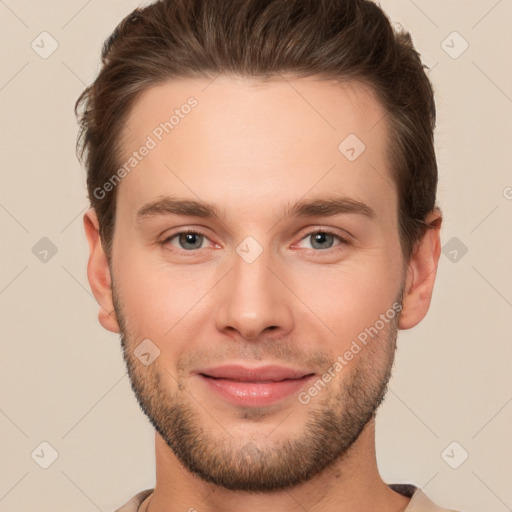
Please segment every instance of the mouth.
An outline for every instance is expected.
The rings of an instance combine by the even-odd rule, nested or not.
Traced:
[[[214,377],[204,374],[200,374],[206,377],[211,378],[217,380],[223,380],[237,382],[253,383],[264,384],[268,384],[278,382],[282,382],[286,380],[298,380],[302,379],[306,377],[306,375],[298,379],[292,379],[270,380],[250,380],[238,379],[230,378]]]
[[[307,385],[313,378],[315,374],[283,367],[271,366],[256,368],[249,368],[236,365],[212,368],[197,372],[199,377],[205,384],[208,390],[214,393],[221,398],[237,405],[250,406],[264,406],[289,397]]]

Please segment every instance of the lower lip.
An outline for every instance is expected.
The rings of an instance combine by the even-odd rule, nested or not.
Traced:
[[[305,376],[299,379],[287,379],[282,381],[261,383],[262,382],[245,382],[226,379],[208,377],[204,375],[199,375],[202,379],[211,389],[219,394],[226,399],[238,405],[249,406],[264,406],[273,403],[299,391],[303,387],[307,385],[314,376],[314,375]]]

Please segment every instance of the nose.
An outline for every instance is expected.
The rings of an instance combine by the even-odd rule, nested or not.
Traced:
[[[216,326],[218,330],[229,335],[248,340],[258,340],[261,336],[279,338],[285,336],[293,327],[293,319],[291,307],[294,294],[287,288],[285,272],[266,255],[268,251],[264,251],[255,261],[249,263],[235,253],[234,260],[234,266],[227,276],[226,282],[221,291],[220,305],[217,311]]]

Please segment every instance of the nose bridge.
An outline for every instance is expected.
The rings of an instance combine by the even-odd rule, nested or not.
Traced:
[[[246,240],[238,246],[233,258],[233,267],[223,294],[220,307],[218,311],[217,326],[220,330],[237,330],[244,338],[251,339],[257,338],[265,329],[272,328],[276,335],[282,335],[291,328],[292,316],[289,307],[290,295],[283,284],[268,267],[272,268],[276,266],[269,249],[256,248],[251,240]]]

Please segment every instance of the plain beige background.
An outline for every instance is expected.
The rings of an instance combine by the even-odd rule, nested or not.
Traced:
[[[81,218],[86,207],[85,174],[74,154],[77,127],[72,109],[79,93],[97,74],[101,45],[120,20],[140,3],[135,0],[0,0],[0,65],[1,151],[0,220],[2,239],[0,279],[1,349],[0,393],[0,511],[111,512],[137,492],[154,484],[154,434],[149,422],[136,405],[122,359],[118,337],[103,330],[97,322],[97,305],[89,290],[86,275],[87,249]],[[399,347],[389,393],[378,414],[377,448],[380,471],[387,482],[409,482],[420,486],[438,504],[469,512],[503,512],[512,509],[512,381],[510,367],[512,356],[512,176],[510,158],[512,139],[512,76],[510,55],[512,50],[512,0],[384,0],[380,3],[392,19],[408,29],[430,72],[437,96],[438,120],[436,139],[440,174],[439,199],[445,215],[442,231],[443,249],[430,313],[418,327],[399,333]],[[46,470],[40,466],[52,461],[53,449],[57,458]],[[47,57],[54,39],[59,47]]]

